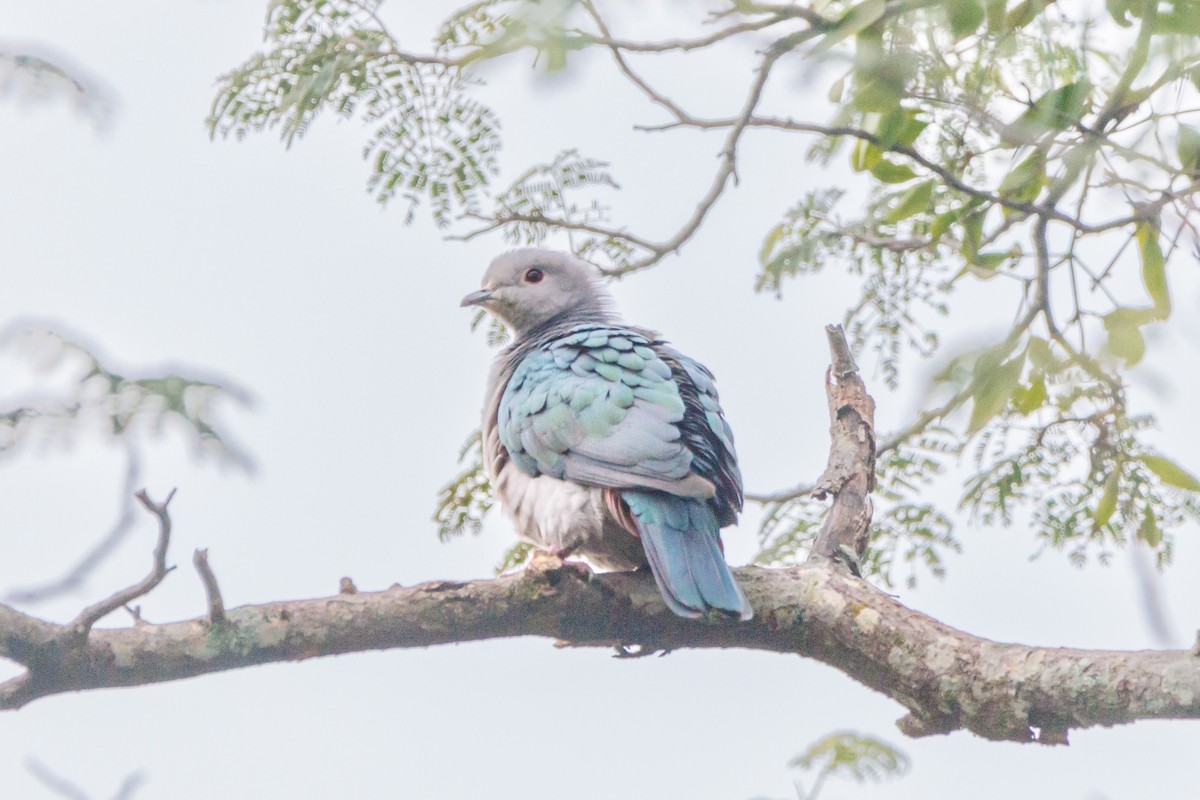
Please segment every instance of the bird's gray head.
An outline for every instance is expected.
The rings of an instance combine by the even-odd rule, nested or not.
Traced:
[[[527,333],[553,318],[564,316],[583,321],[590,319],[607,320],[610,297],[600,281],[600,275],[594,267],[568,253],[536,248],[527,248],[507,252],[491,262],[484,275],[481,289],[464,297],[460,305],[482,307],[496,316],[519,335]]]

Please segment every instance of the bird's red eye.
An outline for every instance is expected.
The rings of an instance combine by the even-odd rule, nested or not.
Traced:
[[[530,268],[525,274],[524,278],[526,282],[533,284],[541,282],[544,278],[544,274],[542,270],[537,268]]]

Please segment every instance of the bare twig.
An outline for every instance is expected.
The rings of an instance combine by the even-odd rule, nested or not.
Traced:
[[[193,552],[193,563],[206,592],[208,608],[208,620],[211,625],[223,624],[226,620],[226,616],[223,601],[217,580],[208,561],[208,549],[198,549]]]
[[[33,776],[47,788],[59,796],[73,800],[90,800],[89,796],[81,789],[53,771],[36,759],[31,757],[26,759],[26,768]]]
[[[26,766],[29,772],[41,783],[56,794],[69,800],[90,800],[89,795],[69,781],[56,773],[36,759],[31,757],[26,760]],[[112,796],[112,800],[131,800],[134,794],[144,781],[144,775],[140,772],[134,772],[125,777],[116,793]]]
[[[161,504],[151,501],[143,488],[135,496],[142,505],[159,519],[159,537],[154,551],[151,571],[143,580],[122,590],[99,602],[87,607],[69,624],[76,636],[86,638],[93,625],[100,619],[115,610],[123,607],[154,589],[174,567],[168,567],[165,562],[170,539],[171,523],[167,508],[175,493],[175,489],[171,490]]]

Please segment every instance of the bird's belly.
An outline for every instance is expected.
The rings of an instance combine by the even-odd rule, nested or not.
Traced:
[[[561,555],[583,557],[594,567],[604,570],[631,570],[646,564],[646,558],[640,541],[617,524],[607,512],[601,489],[579,485],[548,476],[529,477],[509,461],[501,470],[495,481],[496,496],[513,523],[519,536],[541,549]]]

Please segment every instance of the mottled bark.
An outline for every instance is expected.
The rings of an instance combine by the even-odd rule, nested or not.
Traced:
[[[833,500],[810,553],[810,559],[826,559],[845,565],[855,576],[860,574],[860,563],[868,543],[873,510],[870,494],[875,489],[875,470],[874,401],[867,393],[841,326],[826,326],[831,352],[831,365],[826,377],[826,389],[830,418],[830,452],[826,468],[815,484],[812,493],[818,500],[832,494]]]
[[[756,612],[751,623],[679,619],[665,608],[648,573],[612,573],[592,576],[542,560],[526,573],[470,583],[437,582],[376,592],[342,593],[326,598],[245,606],[226,611],[225,621],[214,625],[206,617],[167,624],[93,630],[81,641],[70,626],[57,626],[0,606],[0,655],[28,665],[28,674],[0,686],[0,708],[14,709],[40,697],[71,691],[162,682],[259,664],[354,652],[523,636],[549,637],[573,646],[616,646],[624,653],[692,648],[736,648],[791,653],[820,660],[904,705],[910,713],[899,722],[903,732],[915,736],[966,729],[991,739],[1065,743],[1067,729],[1124,723],[1146,718],[1200,718],[1200,660],[1187,651],[1091,651],[997,643],[966,634],[908,608],[867,583],[823,562],[787,569],[742,568],[735,572]]]

